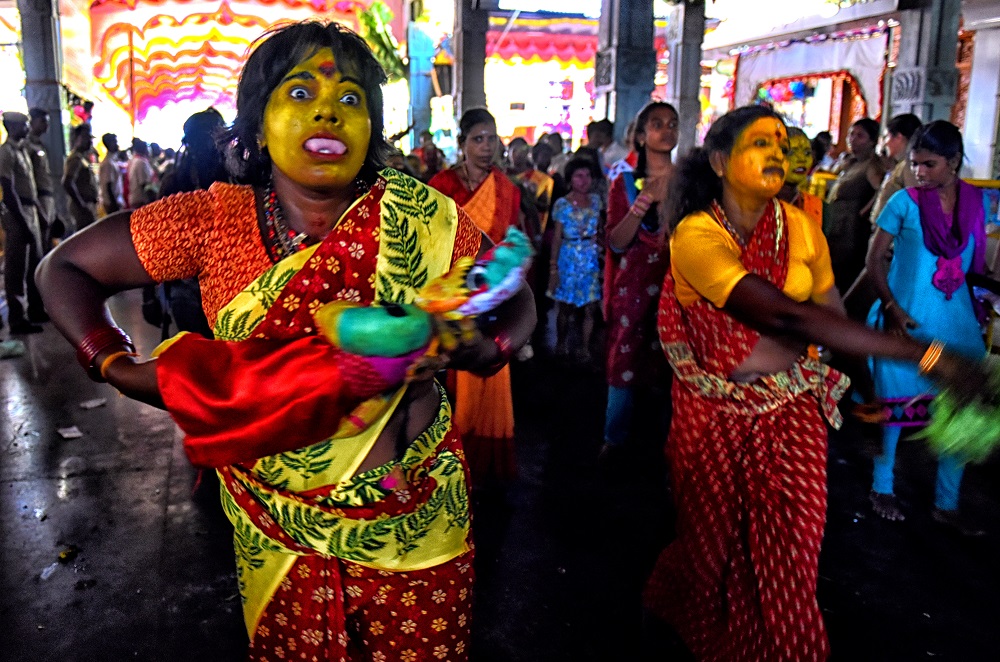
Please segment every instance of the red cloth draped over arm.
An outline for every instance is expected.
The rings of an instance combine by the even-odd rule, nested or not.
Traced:
[[[252,460],[314,444],[331,436],[339,427],[342,419],[363,401],[400,383],[415,355],[393,359],[364,358],[336,349],[320,336],[310,336],[291,341],[251,339],[240,342],[210,341],[194,334],[185,334],[162,353],[157,364],[158,385],[166,407],[185,434],[185,452],[195,466],[219,467]]]

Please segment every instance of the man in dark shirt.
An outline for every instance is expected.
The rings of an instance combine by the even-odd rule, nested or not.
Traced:
[[[98,198],[98,187],[96,178],[91,168],[90,158],[93,148],[92,130],[89,124],[80,124],[72,130],[72,150],[66,159],[62,184],[70,200],[70,211],[76,230],[81,230],[95,221]]]
[[[49,235],[48,231],[56,220],[56,209],[53,184],[48,160],[47,149],[42,138],[49,129],[49,112],[44,109],[36,107],[29,109],[29,133],[26,140],[37,192],[39,222],[42,229],[43,253],[50,247],[45,245],[45,238]]]
[[[41,332],[43,328],[31,323],[48,321],[33,276],[41,255],[41,228],[39,220],[37,191],[28,147],[25,140],[29,132],[27,115],[17,112],[4,112],[2,122],[9,137],[0,147],[0,184],[3,194],[1,218],[5,234],[4,261],[5,288],[8,307],[8,320],[13,334],[24,334]]]

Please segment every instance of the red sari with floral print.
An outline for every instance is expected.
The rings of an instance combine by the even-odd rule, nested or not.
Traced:
[[[703,299],[683,309],[674,294],[674,279],[668,271],[661,296],[658,319],[660,338],[675,374],[672,390],[674,413],[666,448],[678,513],[677,538],[661,553],[645,591],[646,606],[674,626],[698,660],[820,660],[828,656],[828,641],[815,595],[819,550],[826,518],[826,420],[840,426],[836,403],[848,384],[842,375],[805,356],[789,370],[747,383],[732,382],[727,377],[750,355],[761,335]],[[780,204],[773,200],[741,253],[745,268],[781,288],[787,275],[788,241]]]
[[[398,547],[407,534],[418,536],[430,500],[456,496],[440,494],[441,468],[447,460],[460,497],[465,492],[463,451],[444,396],[440,410],[432,424],[408,447],[401,459],[333,484],[319,484],[307,489],[286,488],[287,474],[270,479],[258,461],[242,461],[220,468],[224,507],[236,527],[237,558],[279,546],[290,565],[274,577],[260,613],[251,626],[250,660],[399,661],[467,660],[473,577],[471,539],[464,553],[429,559],[420,568],[392,572],[336,555],[349,547],[355,559],[377,554],[379,539],[347,542],[331,534],[328,548],[317,549],[316,536],[344,524],[382,522]],[[171,278],[200,269],[206,283],[206,302],[223,302],[272,267],[261,245],[253,192],[247,187],[215,186],[211,191],[174,196],[136,212],[132,224],[133,240],[145,268],[155,278]],[[313,312],[324,303],[344,299],[370,305],[376,297],[376,257],[386,242],[380,235],[379,203],[386,190],[386,179],[380,178],[366,197],[352,208],[300,269],[280,289],[263,318],[244,341],[214,344],[221,356],[228,346],[252,345],[256,342],[293,343],[316,336]],[[460,211],[451,260],[477,254],[481,234]],[[187,232],[218,252],[183,263],[175,263],[169,243],[189,241],[176,235]],[[215,363],[220,357],[206,351],[186,371],[219,374],[232,366]],[[304,448],[298,442],[285,444],[311,457],[320,472],[327,441]],[[289,437],[300,433],[296,427],[316,427],[305,410],[285,419]],[[168,406],[180,399],[171,389],[177,378],[159,374]],[[301,379],[295,365],[267,377],[279,381]],[[174,362],[189,356],[168,347],[159,361]],[[229,289],[220,295],[214,286],[216,271],[229,276],[218,283]],[[261,424],[261,419],[235,422],[245,427]],[[210,304],[209,319],[215,319],[220,307]],[[322,439],[334,429],[310,431]],[[419,546],[420,539],[407,543],[406,553]],[[243,265],[239,276],[229,269],[234,263]],[[267,404],[262,402],[260,419],[268,418]],[[390,173],[392,182],[408,182]],[[260,556],[262,566],[273,558]],[[241,525],[252,521],[253,531]],[[239,356],[238,348],[225,355]],[[372,532],[357,526],[351,531]]]

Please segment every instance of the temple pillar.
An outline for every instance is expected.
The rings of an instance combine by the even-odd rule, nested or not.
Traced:
[[[956,97],[958,74],[956,62],[961,0],[899,0],[900,48],[896,66],[891,71],[889,117],[904,113],[913,113],[926,122],[938,119],[949,120]]]
[[[486,106],[485,83],[485,65],[489,10],[497,7],[495,2],[480,2],[476,0],[457,0],[454,35],[455,75],[455,104],[456,112],[459,117],[466,111],[473,108]]]
[[[653,0],[603,0],[599,28],[599,46],[595,66],[595,90],[597,97],[595,116],[603,116],[615,123],[615,140],[622,143],[628,124],[649,101],[653,90],[656,67],[656,53],[654,43],[654,25]]]
[[[670,55],[666,100],[677,109],[679,117],[679,138],[676,153],[681,156],[696,145],[697,129],[701,114],[700,100],[702,47],[705,19],[705,4],[703,0],[699,2],[678,3],[672,11],[668,20],[667,45]]]
[[[16,0],[21,22],[21,40],[26,81],[25,96],[29,108],[43,108],[49,112],[49,128],[43,139],[46,149],[55,190],[57,209],[62,216],[67,213],[66,198],[59,184],[62,178],[66,147],[62,122],[63,94],[61,80],[62,65],[57,0]]]
[[[418,146],[420,134],[431,127],[431,100],[434,94],[431,78],[435,47],[434,42],[418,24],[411,21],[408,25],[408,36],[407,41],[409,70],[410,116],[412,143],[409,151]]]

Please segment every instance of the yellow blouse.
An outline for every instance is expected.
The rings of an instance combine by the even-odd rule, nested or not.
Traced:
[[[733,288],[748,272],[741,262],[741,249],[738,243],[722,225],[706,212],[697,212],[684,218],[674,231],[670,241],[672,274],[675,282],[675,293],[682,306],[689,306],[703,298],[720,308],[724,307]],[[808,300],[819,301],[835,285],[827,242],[820,227],[800,210],[789,205],[783,205],[789,241],[789,269],[782,292],[799,303]]]

